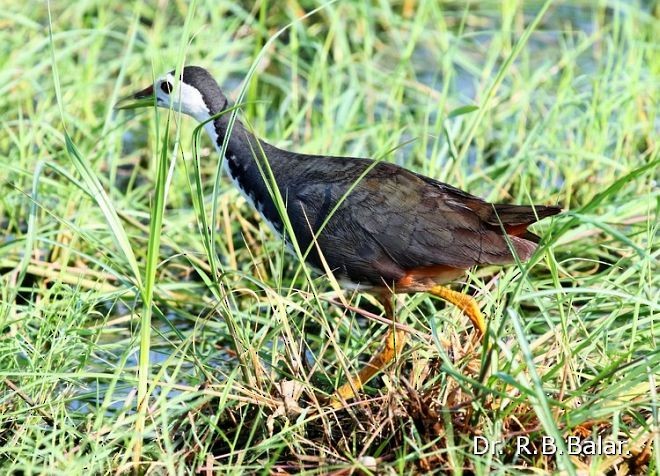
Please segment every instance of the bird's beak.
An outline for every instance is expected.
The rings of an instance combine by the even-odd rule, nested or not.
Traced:
[[[120,99],[114,106],[115,109],[132,109],[153,106],[155,105],[155,97],[152,84],[146,88],[133,94]]]

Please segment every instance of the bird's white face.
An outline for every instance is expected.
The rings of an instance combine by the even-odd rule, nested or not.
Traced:
[[[200,92],[194,87],[181,80],[177,81],[170,72],[156,80],[152,89],[156,99],[156,104],[160,107],[171,108],[175,111],[179,111],[193,117],[199,121],[204,121],[210,117],[209,111]]]
[[[201,122],[206,121],[210,116],[209,110],[199,90],[181,80],[177,81],[172,73],[167,73],[159,78],[150,86],[119,101],[115,108],[120,109],[130,109],[154,105],[154,101],[157,106],[165,108],[170,108],[176,112],[180,111],[182,113],[193,117]]]

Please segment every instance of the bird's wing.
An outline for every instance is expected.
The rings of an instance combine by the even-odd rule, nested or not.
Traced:
[[[371,256],[380,261],[392,260],[387,264],[405,270],[438,265],[461,269],[466,269],[478,264],[510,262],[513,258],[501,231],[486,225],[485,217],[492,212],[492,206],[478,198],[438,182],[431,181],[390,163],[379,163],[357,184],[337,209],[320,236],[319,243],[323,245],[322,237],[327,236],[327,245],[335,247],[330,250],[323,246],[324,255],[330,253],[339,261],[350,264],[352,259],[359,262],[364,253],[356,257],[356,250],[368,247]],[[347,176],[357,179],[372,162],[364,160],[326,158],[333,163],[331,167],[323,168],[331,172],[315,170],[304,171],[305,176],[295,191],[295,196],[305,209],[310,223],[322,223],[333,208],[351,186]]]

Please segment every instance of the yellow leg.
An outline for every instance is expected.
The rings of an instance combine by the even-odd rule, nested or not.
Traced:
[[[457,307],[470,319],[474,326],[479,332],[483,336],[486,330],[486,326],[485,319],[476,302],[472,297],[443,286],[438,285],[427,290],[427,292],[443,299],[451,303]]]
[[[389,329],[384,340],[384,348],[376,355],[371,358],[368,364],[359,371],[357,376],[348,378],[350,379],[338,389],[337,389],[330,399],[330,404],[335,408],[341,408],[346,400],[353,398],[360,389],[377,373],[385,367],[400,354],[405,344],[406,338],[405,332],[400,329]],[[392,303],[392,296],[384,293],[380,298],[385,310],[386,317],[394,322],[394,309]]]
[[[377,373],[381,370],[397,356],[401,351],[405,344],[406,336],[404,331],[397,328],[394,332],[390,329],[385,338],[385,344],[383,350],[376,355],[372,357],[368,364],[360,370],[356,377],[349,377],[350,380],[337,389],[330,400],[330,404],[335,408],[341,408],[344,401],[353,398],[360,389]]]

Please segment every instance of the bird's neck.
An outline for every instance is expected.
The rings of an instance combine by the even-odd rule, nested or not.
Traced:
[[[227,112],[212,121],[205,123],[204,127],[215,146],[218,153],[222,153],[224,142],[228,140],[223,161],[223,167],[232,181],[246,199],[279,234],[282,230],[281,220],[273,201],[271,193],[264,177],[268,177],[268,169],[272,170],[281,192],[280,176],[277,149],[264,141],[260,140],[246,128],[240,120],[236,119],[228,135],[231,113]]]
[[[211,139],[218,153],[221,153],[225,142],[228,141],[225,150],[225,158],[230,161],[238,163],[244,167],[248,167],[254,164],[257,156],[261,154],[260,147],[262,143],[256,136],[246,129],[240,120],[236,119],[230,130],[229,126],[231,113],[227,111],[226,113],[209,122],[205,123],[204,128]]]

